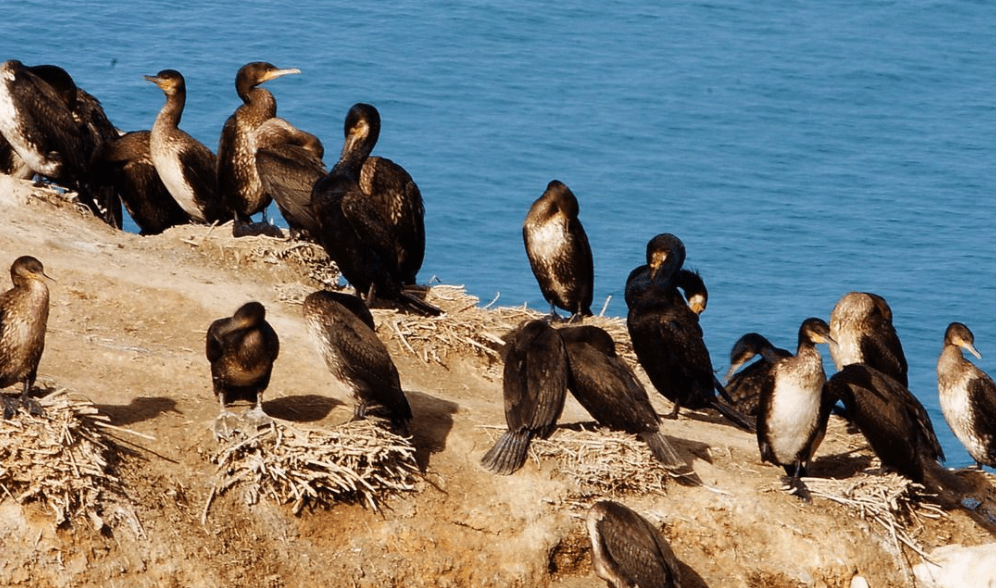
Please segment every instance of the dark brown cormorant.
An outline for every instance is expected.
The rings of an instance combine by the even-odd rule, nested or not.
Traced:
[[[594,278],[592,253],[587,236],[578,217],[579,207],[577,198],[568,187],[559,181],[553,180],[548,185],[542,196],[533,203],[525,219],[522,230],[525,247],[532,271],[539,284],[542,294],[551,307],[551,316],[556,316],[556,306],[571,313],[571,321],[592,315],[591,308]]]
[[[303,233],[314,240],[319,234],[318,222],[310,206],[313,187],[328,173],[323,160],[324,148],[320,140],[312,134],[299,130],[281,118],[271,118],[260,126],[253,135],[256,148],[256,167],[265,191],[273,198],[293,234],[297,237]]]
[[[961,350],[965,349],[981,360],[981,354],[974,348],[974,336],[967,326],[958,322],[953,322],[946,328],[944,346],[938,360],[937,369],[939,400],[944,417],[953,432],[980,468],[984,465],[996,468],[996,385],[991,377],[964,357]]]
[[[305,299],[303,313],[314,341],[334,378],[348,391],[354,401],[354,419],[371,418],[389,422],[398,434],[407,435],[412,413],[409,403],[401,388],[399,373],[387,349],[361,312],[362,300],[345,306],[338,293],[318,291],[311,294]]]
[[[685,269],[679,269],[671,281],[684,295],[687,304],[695,315],[700,315],[706,310],[708,301],[708,292],[703,280],[698,272]],[[624,295],[627,306],[632,306],[640,296],[653,291],[650,280],[651,270],[648,265],[641,265],[631,271],[627,279]]]
[[[157,85],[165,93],[166,101],[155,121],[150,136],[150,148],[153,162],[160,177],[172,196],[194,222],[207,223],[223,220],[228,216],[218,196],[216,172],[216,158],[208,148],[178,127],[182,115],[186,97],[185,80],[179,72],[170,69],[161,71],[155,76],[144,76],[147,80]]]
[[[830,354],[838,370],[852,363],[864,363],[891,377],[904,386],[908,386],[907,363],[901,343],[892,322],[892,311],[883,297],[872,293],[852,292],[842,297],[833,308],[830,318],[830,335],[837,344],[830,346]]]
[[[626,297],[629,307],[627,326],[637,358],[657,390],[675,405],[670,417],[676,417],[681,406],[694,409],[712,407],[739,427],[753,432],[753,425],[748,419],[716,398],[714,390],[727,394],[715,376],[697,317],[677,288],[676,279],[685,260],[685,249],[682,241],[672,234],[660,234],[651,239],[647,246],[647,265],[649,272],[638,268],[630,274],[632,279],[626,284]]]
[[[805,475],[809,463],[823,439],[833,402],[825,390],[826,379],[821,356],[815,344],[832,342],[826,322],[818,318],[808,318],[800,325],[797,351],[794,356],[780,359],[774,364],[770,377],[762,388],[757,425],[757,439],[762,460],[783,467],[796,489],[805,497],[804,489],[799,478]]]
[[[423,208],[420,194],[408,174],[390,160],[378,159],[371,165],[369,155],[379,134],[380,120],[375,108],[366,104],[357,104],[350,109],[345,122],[346,138],[340,159],[331,172],[316,183],[312,192],[311,207],[319,226],[318,240],[338,266],[341,273],[358,292],[366,296],[369,304],[376,296],[403,303],[422,313],[436,315],[442,311],[403,291],[403,286],[413,284],[424,254]]]
[[[757,333],[752,332],[744,335],[735,342],[730,352],[730,367],[727,373],[725,388],[735,407],[744,414],[757,417],[760,400],[760,390],[766,380],[771,377],[771,371],[774,363],[783,358],[792,356],[791,352],[781,348],[776,348],[768,339]],[[756,356],[762,357],[738,372],[738,368]]]
[[[503,380],[503,393],[507,430],[481,460],[485,468],[498,474],[507,475],[515,472],[525,463],[530,442],[534,437],[545,438],[552,434],[565,403],[569,373],[564,341],[557,331],[541,320],[532,320],[521,325],[505,337]]]
[[[16,384],[24,384],[19,402],[34,414],[40,413],[41,407],[27,396],[36,378],[38,367],[44,348],[49,306],[49,292],[43,278],[47,278],[42,263],[32,256],[21,256],[14,261],[10,270],[13,288],[0,295],[0,389]],[[0,393],[4,419],[10,418],[16,411],[17,405]]]
[[[256,213],[263,212],[265,220],[265,210],[271,200],[271,195],[266,192],[256,166],[255,132],[263,123],[277,115],[276,101],[271,93],[258,85],[285,75],[301,73],[298,68],[280,69],[268,62],[250,62],[238,69],[234,84],[242,103],[226,121],[223,127],[218,146],[217,163],[218,192],[225,207],[234,213],[237,222],[248,223]]]
[[[228,405],[240,400],[251,402],[254,406],[251,415],[258,420],[266,419],[262,407],[262,394],[269,384],[273,363],[279,355],[279,340],[277,334],[265,319],[265,307],[258,302],[250,302],[241,306],[232,317],[215,320],[208,328],[206,339],[206,355],[211,365],[213,389],[221,404],[222,415],[226,414]]]
[[[681,588],[681,577],[679,563],[668,543],[650,522],[624,505],[610,501],[599,501],[592,505],[586,516],[586,524],[592,548],[592,567],[598,577],[606,581],[608,588],[652,587],[657,588]]]
[[[700,483],[693,470],[685,460],[681,458],[661,431],[658,417],[644,388],[627,364],[617,355],[614,341],[606,331],[595,325],[562,328],[558,330],[565,344],[569,366],[568,388],[579,402],[599,424],[614,430],[618,430],[637,435],[647,444],[655,458],[676,475],[687,480]]]
[[[907,388],[891,377],[870,366],[860,363],[853,363],[847,365],[827,381],[827,390],[833,402],[840,400],[845,408],[845,418],[857,425],[884,466],[894,469],[915,482],[924,483],[925,461],[934,462],[945,459],[926,409]]]
[[[138,227],[142,235],[156,235],[171,227],[189,222],[190,218],[168,191],[157,173],[151,158],[150,145],[150,131],[141,130],[127,133],[114,140],[105,143],[94,153],[91,165],[92,178],[95,184],[109,186],[116,191],[128,212]]]

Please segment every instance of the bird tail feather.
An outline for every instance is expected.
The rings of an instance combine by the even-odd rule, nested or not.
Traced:
[[[509,475],[520,469],[525,462],[532,434],[528,429],[518,431],[506,431],[490,450],[482,457],[482,465],[488,470],[501,475]]]

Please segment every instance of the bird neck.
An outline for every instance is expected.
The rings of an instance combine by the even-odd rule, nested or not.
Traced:
[[[166,101],[156,119],[155,125],[174,128],[178,128],[181,119],[185,104],[185,92],[176,91],[166,95]]]

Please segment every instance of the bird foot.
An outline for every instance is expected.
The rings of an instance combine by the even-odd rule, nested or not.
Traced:
[[[0,405],[2,405],[3,413],[3,420],[8,420],[16,414],[18,409],[18,403],[6,396],[0,395]]]
[[[222,411],[216,418],[213,425],[213,430],[216,440],[220,441],[230,439],[239,429],[239,424],[240,420],[234,413],[227,411]]]
[[[275,424],[272,418],[265,414],[261,406],[257,405],[244,415],[244,419],[247,424],[249,429],[256,430],[268,426],[274,426]]]
[[[797,477],[784,477],[782,480],[784,489],[790,494],[794,494],[804,502],[811,503],[812,499],[810,492],[801,479]]]
[[[31,416],[40,416],[44,413],[44,409],[38,401],[34,399],[22,396],[20,400],[22,407],[24,407]]]

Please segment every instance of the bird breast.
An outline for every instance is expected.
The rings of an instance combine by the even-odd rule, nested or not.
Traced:
[[[768,420],[769,442],[776,458],[782,463],[792,463],[808,441],[818,420],[821,401],[821,393],[825,378],[820,365],[818,370],[807,366],[799,367],[783,361],[776,366],[776,383],[769,408]]]

